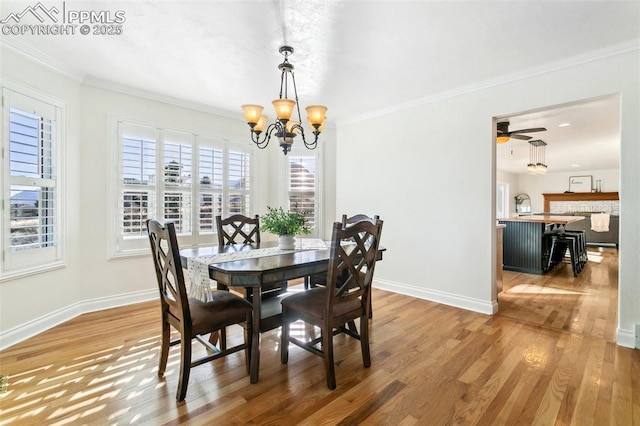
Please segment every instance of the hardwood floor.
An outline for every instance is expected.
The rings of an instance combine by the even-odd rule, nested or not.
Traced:
[[[86,314],[0,353],[0,373],[9,376],[8,392],[0,393],[0,424],[153,424],[267,424],[274,425],[315,424],[416,425],[472,424],[487,425],[550,424],[571,425],[640,424],[640,352],[615,345],[617,293],[617,253],[613,248],[602,251],[591,250],[591,260],[580,277],[574,278],[566,265],[561,265],[550,275],[538,276],[505,272],[504,291],[499,295],[500,313],[492,317],[374,289],[374,316],[372,320],[372,368],[363,369],[358,342],[345,336],[336,338],[337,390],[327,390],[321,358],[291,346],[288,366],[280,365],[278,329],[262,335],[261,382],[251,385],[245,370],[244,356],[241,352],[193,369],[185,403],[176,404],[178,350],[172,349],[165,378],[158,378],[159,326],[158,304],[153,302]],[[232,329],[232,339],[240,339],[240,328]],[[301,326],[296,332],[314,332]]]

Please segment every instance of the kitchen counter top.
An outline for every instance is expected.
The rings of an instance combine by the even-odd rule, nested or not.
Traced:
[[[585,216],[572,216],[550,215],[526,215],[524,216],[520,216],[508,218],[502,218],[498,220],[501,222],[530,222],[534,223],[557,224],[567,224],[579,221],[585,219]]]

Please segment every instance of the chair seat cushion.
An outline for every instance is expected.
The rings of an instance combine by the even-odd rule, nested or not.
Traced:
[[[252,306],[250,302],[238,296],[227,291],[213,291],[212,296],[213,300],[207,302],[203,302],[189,297],[189,305],[192,322],[192,330],[193,334],[205,334],[217,329],[230,325],[245,321],[248,313],[252,311]],[[176,315],[175,308],[171,307],[172,314]]]
[[[319,320],[324,319],[325,306],[327,301],[327,287],[319,287],[294,294],[283,299],[281,303],[289,312],[303,314],[306,316],[315,318]],[[334,318],[341,317],[346,315],[356,317],[360,316],[362,311],[361,303],[359,299],[350,299],[336,303],[333,310]]]

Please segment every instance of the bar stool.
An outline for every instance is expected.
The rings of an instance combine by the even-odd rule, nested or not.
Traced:
[[[569,249],[572,269],[574,277],[578,275],[582,268],[579,256],[579,236],[570,233],[554,231],[545,233],[545,235],[551,242],[547,265],[547,270],[550,270],[552,267],[561,262],[565,255],[567,249]]]
[[[579,260],[581,265],[581,270],[585,266],[588,260],[587,246],[586,237],[586,231],[582,230],[565,230],[565,233],[578,236]]]

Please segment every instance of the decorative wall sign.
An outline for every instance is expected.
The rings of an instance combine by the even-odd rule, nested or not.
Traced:
[[[569,181],[569,192],[592,192],[592,176],[588,176],[570,176]]]

